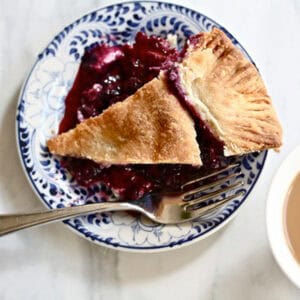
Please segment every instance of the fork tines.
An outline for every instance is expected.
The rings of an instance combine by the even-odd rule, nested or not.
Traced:
[[[196,211],[199,216],[203,215],[203,214],[214,210],[220,207],[221,207],[228,202],[245,194],[245,192],[246,191],[242,190],[236,193],[222,199],[209,204],[204,206],[198,205],[204,202],[200,200],[202,199],[200,197],[198,202],[195,199],[195,203],[191,204],[187,203],[184,208],[187,212],[192,211]]]
[[[183,200],[187,203],[184,206],[187,211],[194,210],[202,210],[206,212],[217,208],[223,205],[227,202],[244,194],[244,190],[240,190],[233,194],[227,195],[226,196],[226,192],[234,191],[237,188],[243,185],[243,180],[235,181],[235,179],[243,173],[240,172],[229,174],[226,171],[232,170],[241,164],[232,164],[220,169],[215,171],[209,174],[192,180],[184,184],[182,188],[199,183],[207,179],[212,178],[218,175],[224,175],[226,176],[219,177],[214,181],[186,191],[183,195],[184,196]],[[223,199],[214,201],[213,203],[206,203],[209,201],[220,195],[223,195]]]
[[[193,179],[184,183],[181,187],[182,191],[186,186],[197,183],[202,181],[213,177],[221,174],[227,171],[229,171],[241,165],[239,164],[241,163],[234,163],[236,164],[231,164],[225,167],[212,172],[206,175],[199,177]]]

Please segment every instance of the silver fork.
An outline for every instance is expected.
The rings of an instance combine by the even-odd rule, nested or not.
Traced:
[[[233,191],[243,184],[242,180],[235,180],[241,173],[229,172],[239,165],[237,164],[231,164],[231,165],[213,172],[209,174],[189,181],[183,184],[180,192],[172,192],[154,193],[148,194],[142,198],[131,202],[110,202],[82,205],[30,213],[25,213],[4,215],[0,215],[0,236],[23,229],[37,225],[51,222],[64,220],[81,215],[111,211],[133,211],[141,213],[156,222],[163,224],[172,224],[185,222],[202,216],[226,204],[231,200],[240,196],[245,192],[242,190],[236,191],[230,195],[214,201],[215,197],[220,196],[226,192]],[[216,177],[214,181],[195,187],[197,185],[203,181],[209,179],[211,180]],[[220,186],[222,188],[214,189]]]

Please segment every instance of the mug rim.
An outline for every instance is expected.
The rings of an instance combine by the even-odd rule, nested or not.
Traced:
[[[284,222],[284,216],[286,196],[289,188],[293,180],[300,171],[300,145],[298,145],[284,160],[273,178],[269,191],[266,208],[266,217],[267,233],[270,246],[276,261],[288,278],[300,289],[300,265],[292,253],[286,236]]]

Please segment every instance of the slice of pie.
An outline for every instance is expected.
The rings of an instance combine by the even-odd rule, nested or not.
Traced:
[[[87,158],[101,164],[189,164],[198,166],[202,164],[198,143],[209,143],[212,138],[218,141],[225,156],[236,155],[273,148],[277,149],[281,146],[282,135],[281,128],[271,101],[260,75],[254,65],[249,62],[224,33],[216,28],[210,32],[200,33],[190,39],[185,51],[184,57],[181,63],[175,63],[158,78],[154,79],[143,86],[134,94],[123,101],[112,105],[98,116],[84,120],[77,127],[50,139],[47,144],[51,152],[55,154],[80,158]],[[204,149],[201,155],[205,157],[207,151],[209,156],[216,150],[209,146]],[[195,124],[191,116],[196,117],[198,135],[196,140]]]
[[[124,100],[111,106],[97,117],[87,119],[79,124],[75,128],[50,139],[47,144],[50,151],[55,154],[80,158],[87,158],[101,164],[156,164],[167,163],[201,165],[200,152],[196,139],[196,133],[193,120],[177,99],[169,92],[164,78],[156,78],[146,84],[133,95]]]
[[[257,69],[241,52],[221,30],[215,28],[210,32],[204,32],[192,37],[186,51],[184,59],[177,69],[174,77],[177,81],[175,84],[179,93],[184,99],[188,106],[215,136],[224,143],[224,156],[237,155],[272,148],[280,148],[282,141],[282,130],[271,101],[261,77]]]

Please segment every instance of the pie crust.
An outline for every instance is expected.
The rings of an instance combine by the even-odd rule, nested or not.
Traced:
[[[160,76],[147,83],[134,94],[126,99],[111,106],[98,116],[84,120],[77,127],[50,139],[47,144],[51,152],[58,155],[89,159],[101,164],[162,164],[162,163],[202,165],[199,146],[196,139],[196,133],[192,116],[194,112],[202,124],[224,145],[224,156],[238,155],[272,148],[277,149],[282,145],[282,130],[270,98],[267,93],[266,88],[257,69],[242,53],[221,30],[215,28],[210,32],[203,32],[191,38],[186,49],[182,62],[174,66],[185,101],[190,109],[185,109],[177,98],[171,93],[167,76],[168,72],[161,72]]]
[[[201,165],[200,153],[193,121],[189,114],[181,105],[177,98],[169,92],[164,78],[162,76],[147,83],[134,94],[126,99],[111,106],[97,117],[87,119],[79,124],[75,128],[50,139],[47,143],[50,152],[60,155],[89,159],[102,164],[156,164],[165,163],[188,164],[199,166]]]
[[[282,143],[282,130],[272,103],[262,79],[257,69],[242,53],[221,30],[215,28],[210,32],[203,32],[193,37],[186,51],[184,59],[178,67],[179,80],[189,105],[207,125],[214,135],[224,142],[224,156],[237,155],[272,148],[279,148]]]

